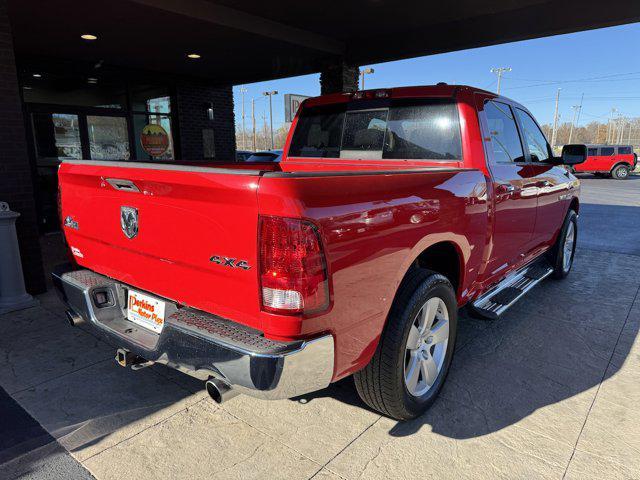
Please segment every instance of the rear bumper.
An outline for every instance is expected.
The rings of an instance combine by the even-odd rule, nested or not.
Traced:
[[[267,339],[259,332],[231,321],[193,309],[182,308],[166,298],[165,323],[162,332],[158,334],[127,320],[125,312],[127,285],[88,270],[74,270],[67,266],[59,266],[52,274],[54,284],[61,299],[69,309],[83,318],[87,325],[113,345],[127,350],[147,360],[166,365],[202,380],[214,377],[223,380],[239,392],[266,399],[290,398],[327,387],[332,379],[334,363],[334,340],[330,334],[312,340],[288,342],[279,342]],[[112,300],[99,308],[95,296],[102,291]]]

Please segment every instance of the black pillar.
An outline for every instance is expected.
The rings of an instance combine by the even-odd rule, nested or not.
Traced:
[[[349,65],[344,62],[338,62],[324,68],[321,72],[320,80],[321,86],[321,94],[338,93],[354,92],[358,90],[359,69],[358,66],[353,66]]]
[[[23,116],[16,69],[11,30],[7,9],[7,0],[0,0],[0,201],[7,201],[11,209],[21,214],[16,224],[26,288],[29,293],[36,294],[46,290],[37,223],[32,174],[27,148]]]
[[[195,162],[220,161],[226,162],[235,161],[235,126],[232,87],[212,87],[204,85],[190,84],[178,84],[177,89],[177,97],[181,154],[180,160]]]

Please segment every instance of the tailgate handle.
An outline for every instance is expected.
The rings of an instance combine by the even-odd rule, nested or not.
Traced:
[[[105,179],[114,189],[124,191],[135,192],[139,193],[140,191],[136,185],[132,181],[124,179]]]

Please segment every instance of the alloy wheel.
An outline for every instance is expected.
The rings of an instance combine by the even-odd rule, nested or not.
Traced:
[[[444,364],[449,340],[449,315],[446,305],[440,297],[433,297],[424,304],[414,319],[407,340],[405,352],[404,373],[405,384],[409,393],[416,397],[422,396],[430,390],[435,383]]]
[[[562,260],[563,264],[563,271],[568,272],[571,266],[573,252],[575,240],[575,227],[574,222],[569,222],[569,223],[565,237],[563,248],[563,256]]]

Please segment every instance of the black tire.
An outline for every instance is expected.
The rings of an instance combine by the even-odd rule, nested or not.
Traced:
[[[631,170],[629,166],[625,164],[621,164],[616,166],[612,169],[611,174],[612,178],[620,180],[626,180],[629,176]]]
[[[457,304],[453,287],[447,278],[431,271],[417,268],[408,273],[403,282],[391,308],[386,325],[376,350],[369,364],[362,370],[354,374],[355,386],[362,400],[373,409],[389,417],[399,420],[405,420],[417,417],[433,403],[446,379],[454,352],[457,326]],[[418,314],[427,301],[436,297],[441,299],[446,307],[449,319],[449,334],[444,356],[440,370],[434,382],[423,395],[416,397],[409,392],[405,383],[405,360],[408,359],[406,349],[409,333]]]
[[[575,211],[570,209],[567,214],[557,240],[554,246],[550,252],[550,260],[551,264],[554,269],[553,273],[553,277],[557,279],[563,279],[570,273],[573,263],[578,235],[577,215]],[[572,247],[570,250],[570,256],[568,264],[568,269],[565,260],[565,251],[564,246],[571,224],[573,225],[573,232],[574,237]]]

